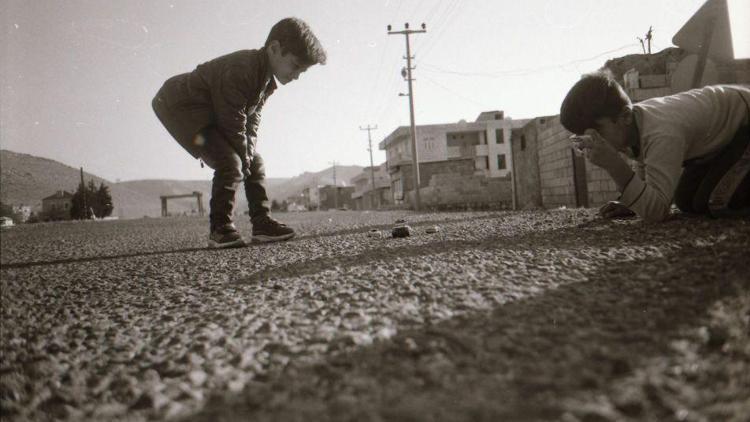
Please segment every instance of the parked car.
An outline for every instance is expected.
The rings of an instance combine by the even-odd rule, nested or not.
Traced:
[[[13,220],[9,217],[0,217],[0,227],[9,227],[14,226],[14,224]]]

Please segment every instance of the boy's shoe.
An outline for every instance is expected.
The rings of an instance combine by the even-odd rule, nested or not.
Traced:
[[[269,216],[266,215],[252,218],[252,242],[272,242],[286,240],[295,236],[295,231],[291,228],[282,223],[279,222]]]
[[[210,248],[227,248],[244,246],[245,244],[241,236],[232,223],[231,223],[212,229],[207,246]]]

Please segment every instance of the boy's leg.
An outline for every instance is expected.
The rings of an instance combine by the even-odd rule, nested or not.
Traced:
[[[743,127],[736,134],[734,138],[726,148],[713,160],[709,163],[707,171],[697,190],[693,199],[693,208],[699,213],[726,214],[733,214],[741,209],[750,207],[747,192],[742,189],[748,187],[750,176],[750,127]]]
[[[261,217],[269,214],[268,196],[265,187],[265,169],[263,160],[261,154],[255,153],[252,159],[250,167],[250,175],[244,179],[244,186],[249,210],[249,214],[251,218]]]
[[[704,163],[694,163],[685,163],[682,174],[675,191],[674,200],[675,204],[682,212],[689,213],[698,213],[693,204],[696,194],[711,165]]]
[[[213,247],[222,247],[237,246],[245,244],[233,224],[233,217],[235,202],[235,195],[237,188],[242,180],[242,166],[240,158],[216,127],[211,126],[205,129],[201,134],[205,139],[201,157],[207,165],[214,170],[211,197],[209,203],[210,211],[209,215],[211,227],[211,234],[209,245]]]
[[[268,198],[264,184],[265,178],[265,170],[262,157],[257,153],[253,156],[250,168],[250,175],[244,179],[244,185],[249,209],[249,213],[253,227],[253,241],[262,242],[270,242],[284,240],[292,238],[295,234],[293,229],[277,221],[269,216]]]

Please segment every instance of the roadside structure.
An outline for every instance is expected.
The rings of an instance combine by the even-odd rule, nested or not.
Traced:
[[[337,209],[345,209],[349,210],[354,209],[354,200],[351,198],[355,188],[352,186],[343,186],[325,185],[318,188],[319,206],[317,207],[321,210]]]
[[[420,188],[422,203],[425,207],[436,208],[467,207],[513,207],[512,178],[511,130],[521,128],[529,120],[516,120],[505,117],[503,111],[496,110],[483,112],[472,122],[460,121],[456,123],[421,125],[417,126],[416,142],[420,171]],[[380,142],[379,148],[386,151],[386,164],[390,183],[392,200],[395,205],[414,206],[413,168],[411,152],[409,127],[401,125]]]
[[[28,205],[13,205],[12,208],[13,212],[18,216],[21,222],[25,222],[29,220],[33,212],[32,206]]]
[[[384,162],[377,166],[364,168],[361,173],[352,178],[350,182],[354,187],[352,198],[354,202],[354,208],[358,210],[375,209],[383,207],[388,207],[392,202],[390,187],[390,181],[386,163]],[[375,189],[373,191],[373,174],[374,180]]]
[[[318,210],[320,207],[319,185],[311,185],[303,188],[302,195],[302,202],[304,206],[307,210]]]
[[[71,219],[70,212],[72,205],[73,194],[64,190],[60,190],[53,194],[42,199],[42,211],[45,220],[66,220]]]

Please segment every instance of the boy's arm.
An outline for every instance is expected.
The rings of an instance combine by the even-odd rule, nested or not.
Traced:
[[[222,74],[212,92],[213,104],[219,130],[238,154],[245,166],[249,167],[248,143],[245,131],[248,117],[245,111],[247,103],[249,84],[247,80],[247,72],[235,67],[230,67]]]
[[[620,201],[647,221],[663,221],[669,214],[676,185],[681,173],[682,163],[683,139],[675,136],[661,136],[651,141],[649,147],[643,152],[645,168],[645,181],[634,174],[630,181],[624,187]]]
[[[255,152],[257,143],[257,135],[261,117],[261,113],[265,100],[265,99],[259,103],[254,112],[250,114],[248,118],[246,130],[246,134],[248,142],[247,145],[247,149],[249,157],[252,158]]]

